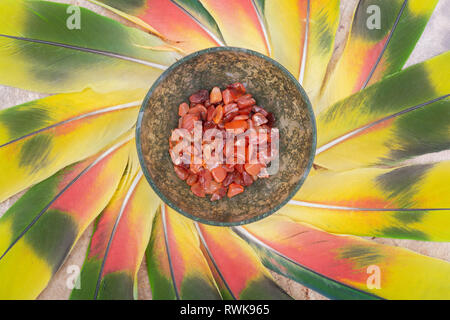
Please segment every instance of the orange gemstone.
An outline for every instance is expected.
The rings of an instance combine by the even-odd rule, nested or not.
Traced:
[[[221,187],[215,192],[214,192],[211,198],[211,201],[215,201],[219,200],[225,196],[227,192],[227,188],[223,187]]]
[[[187,114],[182,117],[182,128],[189,130],[187,131],[192,131],[194,128],[195,121],[198,121],[199,119],[199,118],[198,114]]]
[[[227,89],[222,92],[223,101],[225,104],[229,104],[229,103],[233,102],[233,97],[230,89]]]
[[[245,186],[249,186],[254,182],[252,176],[251,176],[246,172],[244,171],[242,174],[243,185]]]
[[[232,111],[226,114],[223,118],[223,122],[225,123],[230,122],[239,114],[237,110],[236,111]]]
[[[180,166],[174,166],[175,173],[176,173],[178,177],[182,180],[186,180],[188,178],[189,174],[188,170],[187,170]]]
[[[247,120],[249,118],[248,115],[242,114],[240,115],[239,115],[233,118],[235,119],[232,120]]]
[[[206,192],[209,189],[212,181],[212,175],[210,171],[205,169],[201,171],[199,175],[199,183],[202,185]]]
[[[207,98],[208,100],[209,92],[206,90],[201,90],[197,92],[189,97],[189,101],[193,104],[198,104],[206,102]]]
[[[259,126],[264,124],[268,122],[267,118],[260,113],[255,113],[252,117],[253,123],[254,121],[255,126]]]
[[[220,105],[215,109],[213,116],[213,122],[217,124],[222,120],[223,116],[223,107],[224,106]]]
[[[207,188],[205,188],[205,193],[208,194],[213,194],[219,190],[221,186],[221,184],[216,182],[217,181],[211,181],[211,182]]]
[[[191,190],[196,196],[201,197],[205,197],[205,191],[202,185],[198,182],[191,186]]]
[[[252,107],[252,111],[256,113],[260,113],[264,116],[267,117],[269,113],[263,108],[255,105],[255,106]]]
[[[235,168],[239,173],[243,173],[244,171],[244,165],[242,164],[237,164],[236,163]]]
[[[246,90],[245,86],[241,83],[237,82],[238,83],[234,83],[228,86],[228,88],[231,88],[236,90],[240,93],[243,94],[247,91]]]
[[[178,113],[180,117],[178,127],[189,130],[191,135],[197,121],[201,121],[203,128],[203,132],[213,128],[218,129],[222,135],[237,136],[237,140],[231,145],[225,144],[221,150],[215,150],[211,142],[203,142],[199,145],[191,143],[190,150],[186,153],[180,152],[177,148],[183,140],[173,131],[169,143],[169,150],[176,174],[190,186],[193,193],[200,198],[211,194],[211,201],[216,201],[227,195],[231,198],[243,192],[245,187],[249,186],[260,177],[264,178],[268,176],[265,166],[274,158],[270,148],[267,144],[271,142],[270,132],[255,132],[254,129],[261,129],[270,130],[275,122],[273,115],[257,105],[251,94],[246,94],[246,89],[242,83],[234,83],[227,86],[222,92],[219,87],[214,87],[211,91],[205,90],[200,90],[189,97],[189,103],[180,103]],[[219,151],[226,157],[226,164],[222,164],[212,157]],[[181,164],[180,157],[191,157],[191,165]],[[203,163],[193,164],[196,156],[203,156]],[[248,129],[253,129],[249,136],[244,134]],[[259,158],[259,163],[250,163]],[[225,129],[231,131],[226,133]]]
[[[186,183],[191,186],[197,182],[198,178],[199,177],[195,174],[190,173],[189,177],[186,179]]]
[[[237,104],[233,103],[230,103],[225,105],[223,110],[225,115],[229,114],[229,113],[238,111],[239,110]]]
[[[195,174],[201,173],[200,172],[202,166],[201,164],[197,164],[191,163],[190,166],[190,171]]]
[[[261,164],[245,164],[245,171],[249,174],[253,176],[257,176],[261,170],[262,166]]]
[[[241,109],[237,112],[239,112],[239,114],[243,115],[247,115],[247,116],[251,113],[252,109],[252,107],[248,107],[246,108]]]
[[[207,116],[206,120],[209,122],[211,122],[213,119],[215,109],[216,108],[212,105],[208,107],[207,112]]]
[[[234,170],[235,165],[233,164],[225,164],[223,167],[226,172],[233,172]]]
[[[196,114],[207,113],[207,109],[202,104],[198,104],[191,108],[189,109],[188,113],[191,114]]]

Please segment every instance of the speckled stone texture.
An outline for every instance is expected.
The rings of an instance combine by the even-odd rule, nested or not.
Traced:
[[[172,68],[166,71],[155,84],[149,93],[142,109],[142,122],[138,124],[143,163],[148,169],[147,176],[158,194],[166,198],[166,202],[180,212],[202,219],[202,222],[221,223],[232,223],[247,222],[251,219],[260,218],[272,212],[294,195],[301,181],[305,179],[315,151],[315,131],[313,114],[304,92],[298,85],[297,81],[282,68],[265,58],[245,50],[213,48],[197,53],[180,61]],[[187,184],[176,176],[168,150],[168,140],[172,130],[178,127],[178,107],[180,103],[187,101],[190,95],[202,89],[209,90],[216,86],[224,89],[229,83],[242,82],[254,97],[258,104],[274,114],[276,120],[275,127],[279,129],[279,167],[276,173],[265,179],[259,179],[241,194],[230,199],[226,197],[218,201],[210,202],[209,197],[201,198],[194,195]]]

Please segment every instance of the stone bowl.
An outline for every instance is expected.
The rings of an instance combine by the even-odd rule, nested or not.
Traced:
[[[136,139],[138,154],[143,172],[151,187],[165,203],[180,213],[198,222],[220,226],[232,226],[250,223],[263,218],[277,211],[289,201],[299,189],[308,175],[314,159],[316,144],[316,132],[315,119],[309,99],[297,80],[280,64],[268,57],[250,50],[230,47],[219,47],[199,51],[183,58],[167,69],[151,87],[141,107],[136,128]],[[274,127],[279,128],[279,167],[277,172],[266,179],[259,179],[240,194],[230,199],[226,197],[218,201],[210,202],[209,197],[201,198],[194,195],[185,181],[180,180],[175,173],[169,153],[168,141],[172,130],[178,127],[178,105],[188,100],[189,95],[201,89],[210,89],[216,86],[224,89],[228,84],[240,81],[255,98],[258,104],[274,114],[276,121]]]

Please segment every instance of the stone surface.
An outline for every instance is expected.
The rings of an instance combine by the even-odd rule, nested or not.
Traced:
[[[450,0],[440,0],[419,42],[407,62],[407,66],[423,61],[448,50],[450,46],[450,19]],[[92,231],[92,225],[86,231],[75,246],[70,256],[54,277],[47,288],[40,294],[39,299],[67,299],[71,292],[65,284],[70,274],[67,273],[69,265],[77,265],[81,267]],[[437,243],[408,240],[378,239],[372,238],[375,242],[403,247],[425,255],[450,261],[450,243]],[[39,98],[46,96],[45,95],[0,85],[1,109]],[[338,31],[336,47],[334,57],[338,57],[343,48],[342,41],[348,32],[350,19],[358,0],[342,0],[341,5],[341,23]],[[279,275],[273,274],[276,281],[296,299],[312,300],[325,298],[319,294]],[[146,267],[144,260],[138,275],[139,283],[139,299],[149,299],[151,296]],[[53,0],[57,2],[69,3],[86,7],[99,13],[113,18],[130,25],[130,23],[115,15],[92,4],[85,0]],[[22,193],[0,203],[0,217],[18,198]]]

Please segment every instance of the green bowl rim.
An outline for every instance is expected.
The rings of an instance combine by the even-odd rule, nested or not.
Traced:
[[[316,122],[315,117],[310,100],[300,83],[286,68],[276,61],[267,56],[249,49],[234,47],[214,47],[195,52],[182,58],[173,64],[161,74],[157,80],[153,84],[147,94],[141,106],[138,117],[136,128],[136,143],[140,164],[144,174],[149,184],[156,193],[165,203],[175,210],[188,218],[201,223],[216,226],[222,226],[226,227],[237,226],[252,223],[263,219],[277,211],[287,204],[298,191],[306,179],[311,169],[315,155],[316,149],[317,137]],[[142,150],[140,137],[142,121],[145,109],[149,100],[157,86],[176,68],[183,63],[203,54],[221,51],[228,51],[241,52],[256,56],[260,58],[264,59],[278,68],[290,78],[300,92],[306,104],[312,122],[313,140],[311,146],[311,151],[307,167],[294,189],[283,202],[272,209],[262,214],[252,218],[236,222],[225,222],[213,221],[200,218],[182,210],[170,201],[159,189],[155,184],[149,173],[145,163]]]

